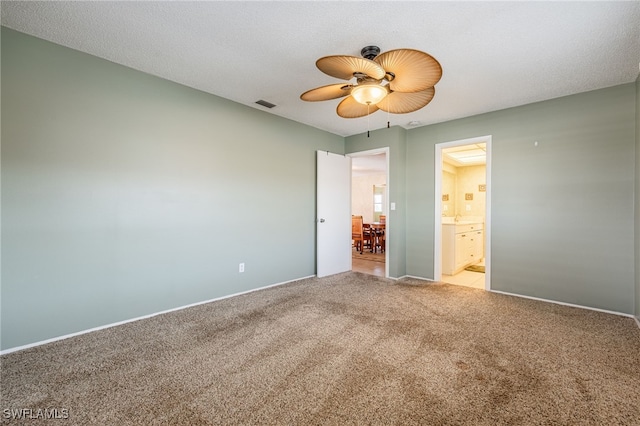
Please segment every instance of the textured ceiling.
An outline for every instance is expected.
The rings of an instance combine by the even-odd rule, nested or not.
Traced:
[[[1,1],[2,25],[176,82],[343,136],[361,133],[391,124],[406,127],[430,124],[634,81],[638,75],[640,56],[640,2],[328,2],[312,1],[298,2],[234,1],[212,2],[22,2]],[[445,73],[436,87],[436,96],[428,106],[414,113],[388,116],[380,110],[368,118],[346,119],[336,116],[335,109],[340,100],[310,103],[299,100],[299,95],[308,89],[340,81],[319,72],[314,62],[322,56],[340,54],[359,56],[360,48],[373,44],[385,51],[400,48],[412,48],[431,53],[441,64]],[[254,103],[261,99],[278,105],[271,110]]]

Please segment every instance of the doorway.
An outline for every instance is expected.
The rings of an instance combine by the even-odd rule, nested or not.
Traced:
[[[370,239],[368,245],[362,252],[352,250],[352,270],[372,275],[384,277],[389,277],[389,252],[388,248],[389,224],[389,147],[347,154],[352,161],[351,180],[352,197],[351,204],[351,215],[362,216],[365,224],[380,227],[382,221],[384,229],[379,228],[370,230]]]
[[[490,290],[491,286],[490,274],[491,258],[491,135],[436,144],[435,149],[435,177],[434,280]]]

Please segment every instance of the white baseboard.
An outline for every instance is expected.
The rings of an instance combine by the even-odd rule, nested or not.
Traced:
[[[615,311],[606,310],[587,306],[579,305],[563,302],[540,298],[512,293],[496,290],[488,289],[484,290],[500,294],[523,298],[545,302],[557,304],[572,307],[590,310],[621,316],[634,318],[639,328],[640,326],[640,317]],[[438,281],[428,278],[417,276],[409,275],[405,275],[398,278],[390,278],[396,280],[400,280],[404,278],[409,278],[427,281],[433,283]]]
[[[4,355],[10,353],[19,351],[57,341],[64,340],[69,338],[96,331],[117,326],[136,321],[192,307],[250,293],[282,285],[293,282],[315,277],[315,275],[308,276],[282,282],[261,287],[245,291],[223,296],[178,307],[169,309],[138,317],[92,328],[69,334],[48,339],[29,344],[7,349],[0,351],[0,355]]]
[[[29,344],[7,349],[0,351],[0,355],[3,355],[62,340],[88,333],[101,330],[152,317],[159,315],[213,302],[254,292],[282,285],[289,283],[315,277],[317,275],[310,275],[245,291],[219,297],[174,308],[130,319],[88,329],[77,332],[40,341]],[[524,298],[578,308],[591,310],[605,313],[633,318],[640,329],[640,318],[633,315],[580,305],[573,304],[546,299],[528,296],[496,290],[488,290],[492,292],[511,296]],[[430,282],[437,282],[432,279],[410,275],[405,275],[397,278],[391,277],[388,278],[397,281],[406,278],[418,279]]]
[[[428,278],[418,276],[410,275],[404,275],[400,277],[396,279],[396,278],[393,279],[400,280],[405,278],[416,279],[431,282],[436,282],[435,280]]]
[[[552,300],[512,293],[496,290],[488,290],[491,292],[511,296],[523,298],[545,302],[562,305],[570,307],[585,309],[604,313],[627,317],[635,318],[633,315],[620,312],[591,307],[582,305],[578,305],[569,303]]]

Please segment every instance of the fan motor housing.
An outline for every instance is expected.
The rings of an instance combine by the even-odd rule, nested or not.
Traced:
[[[380,54],[380,48],[377,46],[367,46],[363,48],[362,47],[361,54],[362,56],[367,59],[372,60],[377,56]]]

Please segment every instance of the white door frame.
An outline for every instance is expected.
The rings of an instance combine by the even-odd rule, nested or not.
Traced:
[[[480,143],[486,143],[486,206],[485,229],[485,290],[491,290],[491,194],[492,190],[491,179],[491,153],[492,135],[478,137],[461,140],[439,143],[435,145],[435,196],[434,253],[434,281],[441,281],[442,277],[442,174],[443,170],[442,163],[442,149],[451,147],[469,145]]]
[[[384,201],[387,214],[385,229],[386,233],[390,228],[390,216],[389,211],[390,187],[389,172],[390,156],[389,147],[384,147],[375,149],[350,153],[345,155],[352,157],[358,157],[375,155],[384,153],[386,161],[386,181],[387,189],[386,196]],[[389,246],[388,242],[385,251],[385,278],[389,277]],[[352,185],[351,179],[349,184]]]

